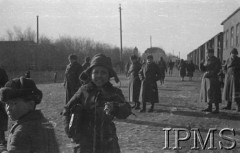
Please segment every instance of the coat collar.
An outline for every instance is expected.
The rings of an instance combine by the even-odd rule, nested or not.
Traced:
[[[41,120],[43,117],[43,115],[40,110],[36,110],[32,111],[28,113],[15,122],[10,131],[10,133],[13,133],[14,129],[19,125],[25,122],[28,122],[34,120]]]

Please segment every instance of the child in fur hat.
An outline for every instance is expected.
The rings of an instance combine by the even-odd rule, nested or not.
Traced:
[[[116,132],[116,128],[114,122],[112,121],[114,117],[121,119],[127,118],[131,113],[131,107],[129,103],[125,101],[124,95],[121,90],[113,86],[110,82],[110,77],[116,77],[116,72],[113,70],[110,58],[109,58],[102,54],[98,54],[93,57],[89,68],[85,72],[86,76],[89,77],[89,82],[81,87],[66,105],[64,115],[67,115],[73,113],[76,106],[81,107],[78,110],[78,118],[76,126],[74,132],[70,131],[67,131],[68,136],[74,140],[79,146],[75,148],[75,152],[86,153],[84,152],[95,153],[120,153],[120,150],[118,142],[118,138]],[[67,129],[69,128],[69,124],[67,122],[66,125]]]
[[[4,87],[0,89],[0,100],[6,104],[6,110],[8,115],[15,123],[10,130],[6,150],[2,153],[10,153],[14,152],[18,153],[22,152],[27,153],[32,152],[57,153],[59,152],[57,142],[55,138],[54,130],[53,130],[52,126],[43,115],[40,110],[36,110],[36,105],[40,103],[42,98],[42,93],[36,86],[33,80],[23,77],[19,77],[21,78],[16,78],[7,82]]]

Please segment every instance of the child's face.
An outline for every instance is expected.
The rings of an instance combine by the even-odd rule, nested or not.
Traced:
[[[101,87],[109,81],[109,73],[108,69],[102,66],[96,66],[94,67],[93,67],[92,71],[91,78],[93,82],[97,87]]]
[[[28,102],[25,101],[21,98],[16,98],[14,99],[13,99],[6,101],[6,110],[8,115],[13,121],[17,120],[21,117],[26,114],[31,110],[33,109],[32,106],[31,102],[30,101]]]

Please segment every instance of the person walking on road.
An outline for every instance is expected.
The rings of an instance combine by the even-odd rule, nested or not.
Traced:
[[[187,66],[184,60],[182,59],[181,58],[179,65],[178,66],[180,74],[181,80],[182,81],[184,81],[184,77],[186,76],[186,70]]]
[[[142,110],[141,108],[140,112],[146,112],[146,104],[147,102],[151,103],[151,108],[147,111],[149,112],[153,112],[155,103],[158,103],[159,99],[158,98],[158,91],[157,82],[160,78],[160,70],[158,66],[158,65],[153,62],[153,57],[152,55],[148,55],[146,64],[144,64],[139,72],[140,81],[141,79],[142,81]]]
[[[64,103],[68,103],[68,102],[77,91],[82,84],[79,78],[81,73],[83,72],[83,68],[82,67],[77,61],[78,58],[77,57],[75,54],[70,54],[68,58],[69,62],[69,64],[67,66],[65,71],[64,86],[66,90],[66,102]],[[69,122],[70,118],[70,114],[69,116],[64,116],[66,117],[65,120],[67,122]],[[68,130],[66,129],[65,129],[66,131]]]
[[[158,65],[160,70],[160,82],[162,86],[164,84],[165,76],[165,72],[167,72],[167,67],[166,63],[162,57],[161,56],[159,63],[158,61]]]
[[[169,76],[172,76],[174,64],[174,61],[173,63],[171,59],[168,64],[168,69],[169,67],[168,73],[169,71]]]
[[[187,76],[189,77],[189,81],[192,81],[193,74],[195,70],[195,65],[194,65],[192,60],[191,59],[187,65]]]
[[[219,73],[221,68],[221,64],[220,60],[216,57],[214,55],[214,50],[212,49],[208,49],[207,56],[206,60],[201,61],[200,66],[200,70],[204,73],[202,77],[201,87],[200,94],[200,101],[209,103],[208,104],[208,107],[201,111],[206,112],[219,113],[219,102],[220,104],[222,100],[221,98],[221,94],[220,83],[218,77],[218,73]],[[212,109],[212,104],[215,104],[215,109],[213,112]]]
[[[136,110],[140,109],[140,105],[139,98],[141,86],[141,81],[138,74],[139,74],[140,68],[141,70],[141,65],[138,60],[138,57],[136,55],[132,55],[130,59],[131,60],[131,64],[128,71],[127,75],[129,78],[129,100],[130,102],[134,102],[134,106],[135,110]]]
[[[227,106],[222,109],[232,110],[231,109],[232,103],[235,102],[236,102],[237,106],[237,111],[240,112],[240,59],[238,56],[238,50],[235,48],[231,50],[230,56],[232,56],[228,59],[227,60],[224,66],[224,71],[226,72],[225,79],[224,87],[223,92],[223,100],[226,101],[227,101]]]

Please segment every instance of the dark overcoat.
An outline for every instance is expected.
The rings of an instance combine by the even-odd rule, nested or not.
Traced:
[[[189,63],[188,65],[187,63],[187,71],[188,77],[193,77],[193,74],[195,70],[195,65],[193,63]]]
[[[200,92],[200,101],[210,103],[221,103],[221,94],[220,83],[218,78],[218,74],[221,68],[221,63],[219,59],[214,56],[212,57],[207,59],[204,63],[202,61],[200,65],[200,70],[203,72],[205,72],[202,77],[201,87]]]
[[[128,72],[129,80],[129,101],[132,102],[138,102],[139,100],[140,91],[141,87],[141,81],[138,74],[139,74],[139,72],[141,68],[141,64],[138,62],[134,63],[132,63],[129,68]]]
[[[160,60],[158,64],[160,71],[160,78],[163,79],[165,78],[165,73],[167,70],[167,66],[165,61],[164,60]]]
[[[7,116],[5,108],[5,104],[0,102],[0,130],[5,131],[7,131],[8,127],[8,116]],[[0,88],[3,87],[4,87],[4,86],[8,80],[8,76],[5,70],[1,68],[0,69]]]
[[[144,64],[139,72],[139,76],[142,81],[142,100],[143,102],[158,103],[159,100],[158,95],[157,81],[160,79],[160,70],[157,64],[153,63],[147,63],[145,64]]]
[[[9,134],[8,140],[7,149],[9,152],[28,153],[58,153],[60,152],[58,146],[54,130],[54,126],[47,120],[39,110],[35,110],[27,114],[23,117],[17,121],[15,123],[12,127]]]
[[[226,73],[225,78],[225,82],[223,92],[223,100],[228,101],[240,103],[240,58],[238,57],[237,57],[233,59],[231,58],[229,58],[226,62],[224,66],[224,70]]]
[[[75,141],[80,144],[80,153],[92,153],[94,148],[96,149],[96,153],[120,153],[120,150],[118,142],[118,138],[116,132],[116,128],[114,122],[108,117],[104,111],[104,107],[107,102],[114,103],[114,110],[112,114],[115,118],[123,119],[127,118],[131,113],[131,107],[129,103],[125,101],[124,95],[123,95],[121,90],[117,88],[112,86],[110,82],[106,83],[103,87],[99,89],[94,83],[91,82],[87,84],[82,86],[65,106],[66,112],[71,113],[71,110],[77,105],[82,108],[80,117],[79,130],[78,135],[77,133],[78,139]],[[93,146],[94,139],[96,143],[94,147]]]
[[[178,66],[180,74],[180,77],[185,77],[186,75],[186,70],[187,66],[185,62],[183,61],[184,62],[180,62],[179,66]]]
[[[68,64],[66,68],[65,75],[64,83],[66,90],[66,103],[70,100],[73,95],[74,95],[81,85],[81,82],[79,78],[80,75],[83,71],[83,69],[81,65],[77,62],[73,62],[73,63]]]

